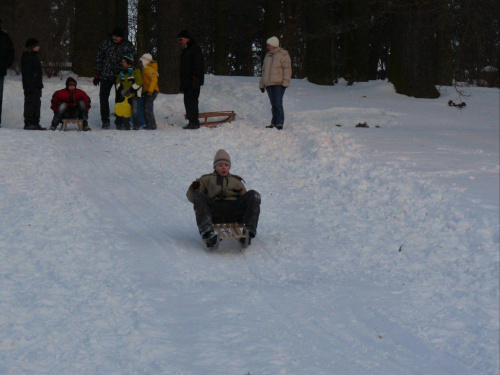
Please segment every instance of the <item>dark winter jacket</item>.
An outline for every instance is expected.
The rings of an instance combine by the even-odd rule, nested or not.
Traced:
[[[204,175],[199,178],[200,187],[196,192],[190,187],[186,194],[188,200],[192,203],[194,203],[195,194],[199,192],[207,194],[210,199],[217,200],[236,200],[247,192],[245,186],[241,177],[233,174],[229,174],[225,177],[221,177],[214,171],[213,173]]]
[[[133,44],[127,40],[123,40],[120,44],[115,44],[111,38],[109,38],[102,42],[96,57],[96,64],[95,68],[99,73],[99,80],[104,81],[115,82],[116,77],[122,68],[122,56],[126,53],[136,54]]]
[[[82,90],[78,89],[70,90],[68,88],[64,88],[55,92],[52,97],[51,102],[51,108],[54,112],[58,110],[60,104],[66,103],[70,109],[75,108],[79,101],[83,101],[85,104],[88,112],[91,107],[91,100],[87,94]]]
[[[22,53],[21,62],[21,68],[23,89],[24,89],[26,93],[32,93],[37,90],[41,90],[43,88],[42,75],[43,75],[41,62],[38,55],[38,52],[32,51],[26,51]]]
[[[14,58],[14,50],[12,41],[8,34],[2,30],[0,30],[0,77],[5,76],[8,68],[12,65]]]
[[[194,88],[195,89],[204,84],[204,59],[201,48],[196,44],[194,40],[190,40],[182,51],[180,62],[180,91],[183,92],[190,88]]]

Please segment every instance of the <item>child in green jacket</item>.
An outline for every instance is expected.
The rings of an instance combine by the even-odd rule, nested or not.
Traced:
[[[122,64],[123,68],[117,77],[115,86],[116,88],[116,102],[121,102],[128,99],[132,109],[133,127],[134,131],[139,129],[139,117],[138,110],[140,93],[139,92],[143,83],[141,70],[135,67],[134,66],[134,59],[132,53],[125,53],[122,57]],[[115,121],[116,129],[119,130],[130,130],[130,117],[117,116]]]

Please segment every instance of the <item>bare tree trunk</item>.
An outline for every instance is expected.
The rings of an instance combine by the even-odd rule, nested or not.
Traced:
[[[158,40],[162,40],[158,45],[159,84],[161,92],[167,94],[174,94],[179,92],[179,66],[181,50],[177,40],[177,35],[183,26],[183,2],[180,0],[157,0],[157,8],[158,19],[162,22],[158,22]]]
[[[85,1],[75,1],[75,22],[72,59],[73,65],[73,71],[77,74],[84,76],[93,76],[95,67],[95,58],[100,45],[110,34],[114,27],[120,27],[124,29],[127,34],[128,27],[128,13],[124,13],[126,10],[126,0],[89,0]]]
[[[31,37],[38,39],[41,45],[40,58],[44,63],[44,49],[47,48],[48,43],[51,38],[50,34],[51,30],[50,23],[45,21],[41,23],[41,20],[48,20],[50,16],[50,2],[31,0],[18,0],[14,2],[14,29],[10,34],[12,40],[16,51],[14,63],[15,66],[19,65],[21,55],[24,50],[26,40]]]
[[[141,55],[145,53],[152,53],[156,45],[155,41],[156,39],[155,32],[157,31],[156,14],[156,0],[138,0],[137,11],[137,28],[136,39],[138,55]]]
[[[281,0],[265,0],[264,5],[265,8],[263,32],[264,40],[262,44],[263,48],[263,56],[267,50],[265,48],[267,39],[273,36],[280,38],[280,34],[281,28],[280,24],[281,4]]]
[[[215,21],[215,43],[214,47],[215,51],[215,59],[214,63],[215,75],[228,75],[227,56],[226,50],[227,30],[227,11],[226,0],[216,0]]]
[[[332,35],[328,32],[328,28],[331,18],[332,6],[332,2],[329,0],[318,1],[314,0],[307,0],[305,4],[307,16],[307,44],[305,61],[306,71],[306,75],[309,81],[316,84],[325,85],[333,85],[332,49]]]
[[[437,13],[430,3],[414,0],[394,0],[393,5],[393,11],[391,37],[391,53],[389,59],[389,79],[393,83],[397,93],[419,98],[439,98],[439,93],[435,86],[435,76],[434,72],[435,62],[435,34],[437,18]]]

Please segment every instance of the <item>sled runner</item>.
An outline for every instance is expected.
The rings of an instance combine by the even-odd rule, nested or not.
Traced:
[[[204,127],[214,128],[218,124],[234,121],[236,115],[234,111],[219,111],[217,112],[203,112],[198,114],[198,118],[203,118],[205,122],[200,122],[200,126],[206,126]],[[209,118],[213,118],[213,119],[209,121]],[[188,115],[185,115],[186,120]]]
[[[251,239],[249,235],[249,232],[245,230],[243,224],[233,223],[224,223],[220,224],[213,224],[212,227],[217,233],[217,240],[216,244],[211,248],[215,250],[219,247],[220,243],[223,239],[234,239],[239,240],[243,247],[244,248],[251,244]]]
[[[67,124],[75,124],[77,125],[77,129],[78,131],[82,131],[83,129],[83,120],[77,119],[63,119],[62,121],[62,125],[60,129],[62,131],[66,131],[67,129]]]

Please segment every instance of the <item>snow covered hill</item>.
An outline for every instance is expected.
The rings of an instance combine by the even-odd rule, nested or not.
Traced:
[[[90,117],[91,133],[22,131],[22,91],[19,77],[8,77],[5,84],[3,119],[0,135],[0,374],[204,374],[258,375],[401,374],[499,374],[499,89],[470,88],[466,109],[449,108],[446,101],[457,99],[453,87],[441,88],[442,97],[432,101],[396,95],[391,84],[381,81],[321,88],[295,79],[285,94],[285,130],[266,130],[270,112],[268,98],[258,90],[258,78],[208,76],[200,100],[200,111],[235,110],[238,120],[214,129],[184,130],[182,95],[160,95],[155,104],[159,130],[122,132],[100,130],[98,92],[87,77],[77,80],[93,101]],[[233,172],[245,178],[247,187],[261,192],[262,210],[257,237],[243,253],[236,242],[224,241],[216,253],[205,250],[196,228],[193,209],[184,194],[193,179],[211,171],[213,157],[219,147],[231,154]],[[52,92],[64,86],[64,79],[46,79],[42,105],[42,125],[48,126],[51,118],[49,103]],[[359,122],[367,122],[370,128],[354,128]]]

